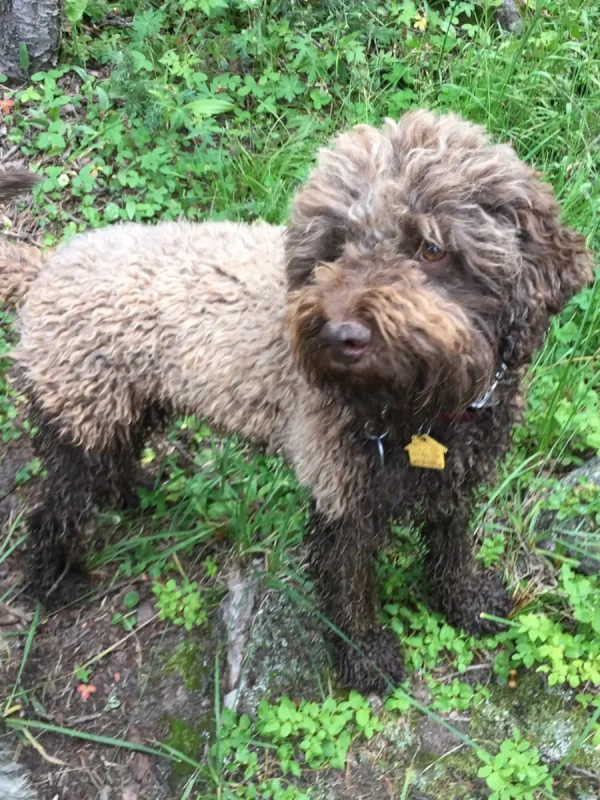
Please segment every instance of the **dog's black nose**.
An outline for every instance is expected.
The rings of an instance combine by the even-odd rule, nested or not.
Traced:
[[[348,322],[337,323],[327,322],[322,330],[322,336],[327,342],[337,348],[342,353],[347,356],[355,358],[363,354],[371,340],[371,330],[365,325],[356,321],[346,321]]]

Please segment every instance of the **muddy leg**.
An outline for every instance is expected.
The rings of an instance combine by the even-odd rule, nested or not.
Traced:
[[[373,691],[384,692],[404,679],[404,669],[397,637],[390,631],[384,631],[376,620],[378,607],[373,560],[375,548],[375,535],[372,519],[367,515],[363,518],[330,522],[317,512],[311,515],[311,566],[322,601],[324,614],[342,632],[349,642],[337,634],[332,635],[338,658],[340,677],[343,683],[364,693]]]
[[[425,563],[430,584],[432,604],[445,614],[451,625],[464,629],[468,634],[479,635],[498,631],[502,626],[497,623],[480,618],[482,612],[505,618],[512,608],[512,600],[503,585],[499,576],[492,571],[482,569],[472,556],[472,544],[468,529],[468,514],[458,511],[452,516],[431,519],[424,524],[423,534],[428,550]]]

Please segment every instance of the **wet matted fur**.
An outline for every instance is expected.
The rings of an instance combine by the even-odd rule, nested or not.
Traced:
[[[396,636],[379,625],[373,554],[392,517],[409,515],[422,525],[431,600],[452,623],[476,634],[494,627],[480,612],[505,616],[512,602],[496,576],[474,565],[467,528],[474,489],[492,479],[496,460],[505,452],[521,403],[521,376],[547,328],[549,319],[591,276],[591,259],[582,237],[563,224],[551,189],[505,145],[493,144],[482,129],[452,115],[438,117],[422,110],[379,129],[359,125],[321,152],[317,165],[294,200],[287,230],[268,225],[162,223],[152,228],[129,223],[78,236],[47,257],[41,270],[29,252],[3,244],[0,253],[0,295],[19,304],[20,342],[13,356],[39,426],[38,447],[49,474],[39,504],[28,516],[36,554],[35,587],[43,594],[58,594],[81,555],[79,533],[94,503],[130,495],[133,471],[155,408],[195,413],[223,432],[234,432],[284,454],[313,495],[310,525],[311,563],[326,614],[344,634],[336,643],[342,680],[364,691],[383,688],[385,677],[397,682],[404,673]],[[423,429],[448,448],[444,470],[411,467],[404,447]],[[488,389],[501,362],[507,367],[484,409],[465,411]],[[383,437],[383,461],[375,437]]]
[[[0,747],[0,796],[1,800],[39,800],[38,794],[31,784],[29,778],[27,771],[19,764],[15,762],[10,758],[10,754],[4,749]]]

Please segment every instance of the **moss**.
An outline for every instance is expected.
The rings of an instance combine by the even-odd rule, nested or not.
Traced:
[[[490,750],[490,743],[498,744],[510,735],[516,726],[520,729],[523,737],[539,748],[542,759],[551,764],[556,764],[566,757],[577,743],[589,720],[589,714],[572,699],[572,693],[561,688],[555,689],[546,686],[542,677],[534,672],[520,677],[515,689],[497,686],[492,688],[489,700],[474,710],[472,717],[472,732],[474,737]],[[600,755],[592,747],[580,747],[569,758],[569,763],[596,771],[600,770]]]
[[[192,726],[179,719],[172,719],[168,721],[170,734],[164,743],[196,761],[200,759],[200,748],[208,732],[203,730],[197,726]],[[190,777],[194,770],[192,766],[182,761],[173,761],[171,767],[171,783],[176,789],[180,782]]]
[[[164,742],[196,762],[201,762],[203,748],[214,738],[215,726],[215,717],[213,700],[214,682],[215,642],[211,637],[199,639],[188,635],[180,641],[172,644],[170,651],[163,659],[161,672],[155,672],[159,685],[154,687],[154,697],[163,696],[162,707],[166,713],[158,721],[168,731]],[[172,791],[176,794],[194,771],[193,767],[181,761],[173,761],[171,765],[170,780]]]
[[[206,659],[202,647],[191,638],[187,638],[178,645],[175,650],[167,659],[163,668],[164,674],[177,673],[182,677],[186,691],[200,691],[205,683],[210,671],[206,664]]]

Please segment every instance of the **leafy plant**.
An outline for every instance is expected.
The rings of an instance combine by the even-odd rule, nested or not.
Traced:
[[[7,381],[7,372],[9,363],[6,357],[13,345],[13,337],[11,329],[12,316],[9,312],[0,309],[0,439],[4,444],[21,436],[22,431],[17,422],[18,417],[17,402],[17,394]]]
[[[519,730],[515,728],[512,738],[503,742],[497,755],[493,757],[485,751],[479,751],[478,756],[485,764],[478,770],[478,776],[484,778],[491,791],[490,800],[534,800],[534,790],[541,789],[552,790],[552,780],[547,766],[541,763],[538,749],[522,738]]]
[[[160,620],[168,620],[177,625],[182,625],[188,632],[194,627],[203,625],[208,619],[206,609],[196,582],[191,582],[185,579],[179,585],[175,579],[169,579],[165,583],[155,582],[152,589],[157,599],[156,603]]]
[[[75,665],[73,669],[73,673],[76,679],[84,683],[88,683],[92,674],[92,669],[88,668],[81,667],[80,665]]]
[[[479,552],[477,554],[477,558],[481,560],[486,569],[499,562],[505,550],[506,544],[505,534],[501,532],[497,532],[487,536],[483,539]]]
[[[436,680],[429,681],[428,687],[431,693],[432,700],[430,704],[431,710],[447,713],[454,710],[459,711],[464,711],[470,707],[476,700],[479,701],[489,696],[489,692],[483,687],[475,688],[468,684],[455,678],[451,683],[447,684]]]
[[[211,750],[211,757],[223,766],[224,774],[236,775],[246,784],[231,796],[246,798],[257,797],[290,798],[304,800],[309,794],[285,784],[281,778],[300,778],[303,763],[313,770],[326,766],[342,769],[345,765],[347,752],[353,737],[360,734],[369,740],[382,726],[373,714],[366,699],[355,692],[351,692],[347,700],[337,701],[330,696],[321,704],[304,701],[295,703],[285,696],[276,705],[264,701],[259,704],[256,723],[245,714],[238,717],[228,709],[224,710],[220,720],[219,735]],[[261,767],[261,751],[276,754],[279,775],[270,782],[260,781]],[[273,794],[262,794],[270,790]]]
[[[123,605],[126,610],[126,614],[118,611],[112,616],[111,624],[116,625],[121,625],[125,631],[129,632],[135,628],[137,621],[134,612],[139,603],[139,593],[136,591],[130,591],[125,596],[123,600]]]
[[[367,738],[371,738],[376,730],[380,729],[380,724],[373,716],[367,701],[356,692],[352,691],[347,700],[339,702],[330,697],[324,703],[302,702],[298,706],[287,698],[283,698],[277,707],[264,702],[259,705],[257,730],[278,745],[277,753],[284,773],[289,771],[298,776],[300,772],[300,766],[294,759],[294,739],[298,749],[302,751],[309,766],[315,768],[327,763],[339,769],[343,768],[351,738],[352,727],[356,728]]]
[[[576,575],[568,565],[564,563],[559,576],[559,595],[569,603],[573,619],[578,623],[575,631],[566,630],[559,621],[544,613],[522,613],[506,632],[499,634],[497,638],[507,647],[497,658],[495,664],[496,670],[506,676],[510,664],[528,667],[536,666],[537,671],[546,674],[550,686],[567,682],[572,688],[588,683],[600,686],[600,612],[591,601],[598,591],[598,579]]]

